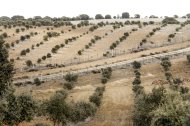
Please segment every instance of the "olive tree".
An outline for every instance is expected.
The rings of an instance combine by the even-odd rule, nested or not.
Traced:
[[[95,17],[95,19],[104,19],[104,18],[101,14],[97,14]]]
[[[130,16],[128,12],[124,12],[123,11],[122,16],[123,19],[130,18]]]
[[[21,122],[26,121],[31,121],[33,118],[36,112],[36,108],[37,108],[35,101],[33,100],[31,96],[23,94],[22,94],[18,96],[12,95],[14,94],[9,94],[8,98],[7,99],[7,104],[3,113],[4,116],[3,121],[4,124],[13,125],[14,125],[18,126]]]
[[[86,14],[82,14],[80,15],[79,16],[80,20],[89,20],[90,19],[88,15]]]
[[[105,19],[111,19],[112,18],[111,15],[107,14],[109,15],[105,15]]]
[[[10,86],[12,81],[13,73],[12,74],[13,70],[13,64],[8,60],[9,54],[8,56],[8,52],[4,44],[5,41],[4,41],[2,36],[0,36],[0,98],[6,93]]]
[[[27,60],[26,63],[27,66],[30,67],[33,65],[33,64],[31,60]]]
[[[135,13],[134,18],[140,18],[140,14],[136,14]]]
[[[59,92],[61,91],[57,92],[56,93],[56,94],[50,98],[50,100],[45,103],[45,110],[46,114],[49,118],[49,119],[53,121],[54,125],[54,126],[57,125],[63,124],[61,125],[66,125],[67,121],[69,118],[70,113],[70,109],[68,103],[65,102],[65,98],[67,97],[67,93],[64,91]]]

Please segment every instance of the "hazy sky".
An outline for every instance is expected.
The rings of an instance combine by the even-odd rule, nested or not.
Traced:
[[[0,3],[1,3],[0,12],[0,16],[8,16],[10,17],[14,15],[22,15],[28,18],[28,17],[39,16],[47,16],[56,17],[67,16],[71,17],[76,16],[80,14],[87,14],[92,17],[96,16],[95,15],[95,14],[100,13],[104,15],[106,14],[110,14],[113,16],[119,14],[121,15],[122,12],[129,12],[132,17],[133,15],[137,13],[143,16],[148,16],[153,14],[159,16],[172,16],[175,14],[182,16],[188,13],[190,13],[190,0],[1,0]]]

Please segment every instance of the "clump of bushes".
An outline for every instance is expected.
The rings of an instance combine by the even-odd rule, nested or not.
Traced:
[[[48,101],[43,104],[44,108],[45,115],[46,115],[52,120],[55,125],[67,125],[67,123],[77,123],[83,121],[85,121],[85,119],[91,116],[94,116],[97,109],[97,108],[94,104],[90,103],[82,102],[72,103],[66,102],[67,95],[68,95],[66,91],[62,90],[58,91],[57,91],[55,95],[51,97],[49,101]]]
[[[39,78],[35,78],[34,80],[34,84],[37,86],[41,85],[43,83]]]
[[[101,102],[103,95],[104,90],[105,92],[105,87],[104,86],[102,87],[97,87],[95,91],[92,96],[89,97],[90,102],[91,102],[97,106],[98,108],[101,104]]]
[[[162,19],[162,24],[179,24],[179,20],[178,22],[175,18],[168,17],[166,18],[163,20]]]
[[[78,75],[70,74],[71,73],[67,74],[64,78],[66,82],[64,83],[64,87],[69,90],[73,89],[74,86],[78,79]]]
[[[101,80],[102,84],[106,84],[109,79],[111,78],[112,73],[112,69],[113,68],[109,67],[101,70],[102,74],[102,79]]]
[[[33,65],[33,64],[31,60],[27,60],[26,63],[27,66],[30,67]]]

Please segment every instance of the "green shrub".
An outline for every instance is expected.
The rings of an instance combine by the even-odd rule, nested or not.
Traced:
[[[42,56],[42,60],[46,60],[47,57],[46,56]]]
[[[51,54],[49,52],[47,55],[47,58],[51,58]]]
[[[68,82],[77,82],[78,78],[78,75],[70,74],[70,73],[65,76],[65,80]]]
[[[82,51],[80,49],[78,52],[78,55],[82,55]]]
[[[30,51],[30,49],[28,47],[26,50],[26,53],[29,53]]]
[[[26,50],[22,50],[20,54],[21,56],[26,55]]]
[[[95,91],[95,93],[93,93],[93,95],[89,97],[90,102],[94,103],[96,106],[100,106],[102,97],[103,97],[103,92],[105,91],[105,87],[97,87]]]
[[[37,61],[37,63],[41,63],[41,60],[40,57]]]
[[[72,106],[71,113],[71,121],[75,123],[83,121],[85,121],[85,119],[89,117],[94,116],[97,109],[96,106],[92,105],[94,104],[82,102],[79,102],[77,103]]]
[[[89,101],[93,103],[97,106],[100,106],[101,102],[101,96],[98,94],[96,93],[92,95],[93,96],[90,96],[89,100],[91,100]]]
[[[31,60],[27,60],[26,63],[27,66],[30,67],[33,65],[33,64]]]
[[[34,80],[34,84],[36,84],[36,86],[42,85],[41,84],[41,82],[39,78],[35,78]]]
[[[103,84],[106,84],[108,80],[106,77],[103,77],[101,80],[102,85]]]
[[[16,29],[16,33],[19,33],[20,31],[20,29]]]
[[[190,62],[190,55],[187,55],[187,58],[189,64]]]
[[[141,63],[136,61],[134,61],[133,64],[132,64],[134,69],[140,69],[141,67]]]
[[[27,38],[25,36],[21,36],[20,39],[22,41],[23,41]]]
[[[67,90],[72,90],[74,87],[74,82],[65,82],[64,84],[64,88],[69,89]]]

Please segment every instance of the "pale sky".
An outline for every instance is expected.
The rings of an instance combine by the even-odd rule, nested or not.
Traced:
[[[87,14],[91,17],[93,17],[97,14],[99,13],[103,15],[109,14],[113,16],[119,14],[121,15],[122,12],[129,12],[131,17],[132,16],[137,13],[141,15],[142,17],[147,16],[153,15],[153,14],[157,16],[172,16],[176,14],[180,16],[187,15],[185,14],[190,13],[190,0],[1,0],[0,3],[1,4],[0,11],[0,16],[8,16],[10,17],[14,15],[22,15],[26,17],[26,18],[36,16],[40,16],[45,17],[43,16],[58,17],[66,16],[70,17],[77,16],[80,14]]]

